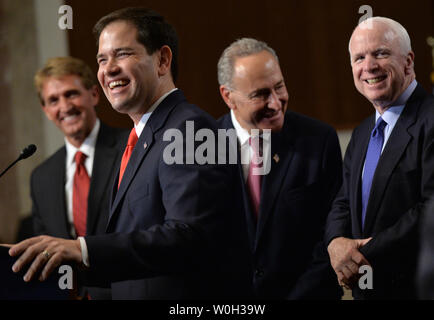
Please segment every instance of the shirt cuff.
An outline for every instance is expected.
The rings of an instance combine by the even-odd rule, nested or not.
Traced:
[[[86,242],[84,238],[85,237],[78,237],[78,239],[80,242],[82,258],[82,261],[85,266],[89,268],[90,266],[89,262],[88,253]]]

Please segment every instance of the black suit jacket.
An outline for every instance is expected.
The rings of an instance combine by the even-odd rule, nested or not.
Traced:
[[[342,178],[342,159],[339,144],[335,130],[326,124],[291,111],[286,111],[284,125],[281,131],[271,136],[271,171],[263,177],[259,217],[257,224],[255,221],[243,176],[241,164],[239,162],[236,174],[238,176],[236,189],[238,210],[245,216],[244,224],[248,234],[250,258],[252,272],[250,283],[256,297],[268,299],[339,299],[342,295],[322,241],[326,218],[333,200],[340,187]],[[234,127],[229,113],[219,119],[219,127],[228,129]],[[278,154],[278,161],[272,159]]]
[[[62,238],[71,239],[70,226],[67,218],[65,197],[66,155],[66,148],[62,147],[54,154],[35,169],[31,176],[32,215],[35,235],[43,234]],[[87,235],[101,234],[105,232],[109,214],[109,204],[111,185],[115,175],[117,165],[120,161],[128,134],[127,130],[112,128],[101,123],[95,147],[94,161],[88,198]],[[101,291],[89,290],[93,299],[110,297]]]
[[[417,281],[418,297],[422,299],[427,299],[434,300],[434,193],[433,198],[423,214],[419,228],[421,232],[420,235],[421,246],[418,262],[418,274]]]
[[[196,299],[240,297],[239,290],[244,287],[238,284],[243,275],[236,271],[237,267],[233,262],[238,256],[234,250],[238,245],[233,239],[234,219],[223,200],[232,197],[225,186],[231,185],[231,177],[226,165],[188,163],[184,151],[188,153],[187,157],[195,155],[188,152],[190,143],[194,148],[193,138],[186,135],[186,122],[191,120],[195,131],[204,128],[216,131],[215,120],[196,106],[189,104],[181,91],[177,90],[166,97],[151,115],[133,151],[119,188],[114,183],[109,220],[107,228],[108,235],[86,237],[90,266],[89,273],[112,280],[112,293],[114,299]],[[168,164],[164,157],[173,144],[177,141],[182,149],[182,164]],[[174,140],[172,134],[176,135],[180,140]],[[178,136],[175,131],[183,136]]]
[[[361,226],[361,175],[371,132],[375,124],[375,115],[368,118],[354,130],[344,159],[344,182],[328,218],[325,240],[327,244],[334,238],[342,236],[352,238],[374,238],[359,250],[373,266],[373,290],[353,289],[354,298],[367,299],[416,298],[415,279],[418,248],[418,225],[420,216],[424,209],[428,198],[434,194],[434,98],[427,94],[419,84],[406,104],[404,109],[393,130],[379,160],[372,184],[369,202],[366,213],[365,227],[363,232]]]

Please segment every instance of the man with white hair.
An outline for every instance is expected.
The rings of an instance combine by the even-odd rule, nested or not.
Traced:
[[[418,249],[418,224],[428,200],[434,193],[434,99],[415,81],[414,56],[407,31],[398,22],[382,17],[374,17],[366,20],[356,27],[349,42],[349,48],[354,82],[357,90],[371,102],[376,112],[360,124],[354,131],[344,159],[344,182],[328,217],[325,238],[331,263],[340,284],[353,289],[353,296],[357,299],[403,299],[416,297],[415,279]],[[362,279],[360,274],[362,265],[370,265]]]

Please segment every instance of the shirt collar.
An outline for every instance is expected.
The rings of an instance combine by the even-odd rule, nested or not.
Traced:
[[[417,84],[416,80],[413,80],[409,86],[407,88],[389,108],[381,115],[377,110],[376,113],[376,122],[380,116],[381,116],[384,121],[389,125],[392,126],[396,123],[406,104],[411,95],[415,89],[417,85]]]
[[[237,134],[238,139],[241,145],[243,145],[247,142],[250,137],[250,135],[247,130],[241,127],[234,114],[233,110],[230,111],[231,117],[231,119]]]
[[[171,93],[177,90],[177,88],[174,88],[160,97],[147,111],[141,118],[138,124],[134,125],[136,132],[136,133],[139,138],[144,128],[152,113],[165,98]]]
[[[88,136],[83,142],[79,148],[74,147],[65,137],[65,143],[67,154],[67,164],[71,164],[74,162],[74,158],[77,151],[80,151],[85,154],[88,158],[92,158],[94,154],[95,150],[96,143],[97,137],[100,127],[100,120],[98,119],[97,118],[94,126],[92,130]]]
[[[240,143],[240,145],[244,145],[246,142],[247,144],[250,137],[250,136],[249,132],[240,125],[240,124],[237,120],[233,111],[232,109],[230,112],[232,122],[236,131],[238,139]],[[261,133],[261,137],[263,137],[265,141],[268,141],[270,139],[271,135],[262,135]]]

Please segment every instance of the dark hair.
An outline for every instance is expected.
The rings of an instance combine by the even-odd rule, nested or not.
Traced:
[[[93,29],[93,33],[96,39],[97,48],[99,44],[99,37],[104,28],[111,23],[118,20],[126,21],[131,23],[136,27],[138,32],[137,41],[142,44],[150,55],[165,45],[169,46],[172,52],[171,72],[174,83],[177,79],[178,69],[177,59],[178,53],[178,38],[175,30],[170,24],[165,21],[163,16],[152,10],[138,7],[130,7],[117,10],[101,18],[95,25]]]

